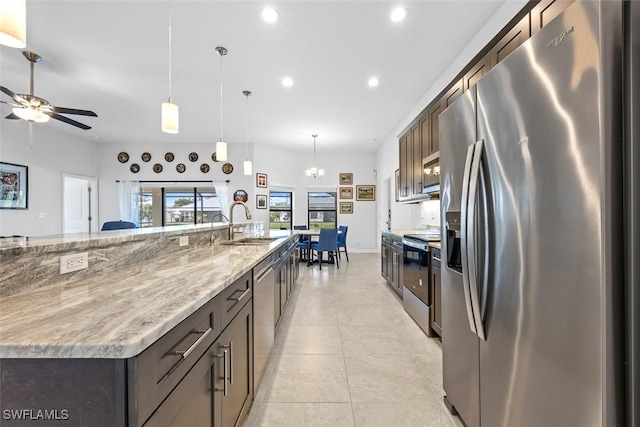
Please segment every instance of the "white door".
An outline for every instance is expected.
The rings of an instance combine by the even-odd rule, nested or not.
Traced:
[[[68,175],[63,174],[63,233],[73,233],[98,231],[97,225],[97,179],[95,178]],[[95,218],[92,212],[96,213]]]

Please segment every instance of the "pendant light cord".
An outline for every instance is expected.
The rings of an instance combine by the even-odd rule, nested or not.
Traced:
[[[220,132],[221,138],[220,136],[220,141],[224,141],[223,136],[223,56],[223,52],[219,52],[220,54]]]
[[[316,139],[317,135],[313,135],[314,141],[314,160],[313,167],[317,169],[316,166]]]
[[[246,97],[246,160],[249,160],[249,97],[252,93],[248,91],[246,91],[242,93],[244,93]]]
[[[168,33],[169,39],[169,103],[171,103],[172,95],[172,3],[173,2],[169,1],[169,29]]]

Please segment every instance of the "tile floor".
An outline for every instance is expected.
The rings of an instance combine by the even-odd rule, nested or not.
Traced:
[[[378,254],[350,254],[350,264],[343,255],[340,270],[330,265],[320,271],[317,266],[309,268],[301,264],[299,279],[277,333],[275,349],[247,420],[244,427],[269,426],[280,427],[329,426],[333,427],[418,426],[463,426],[456,417],[451,416],[442,402],[441,346],[438,340],[428,338],[405,312],[400,301],[387,286],[380,275],[380,259]]]

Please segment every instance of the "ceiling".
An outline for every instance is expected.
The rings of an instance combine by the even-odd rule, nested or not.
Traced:
[[[147,143],[213,143],[220,138],[220,57],[214,47],[223,45],[230,52],[223,58],[223,135],[226,142],[246,143],[247,105],[242,90],[253,91],[249,101],[249,140],[253,143],[272,145],[303,152],[313,147],[311,134],[317,133],[318,151],[349,147],[349,151],[373,151],[394,132],[433,83],[505,0],[379,1],[241,1],[172,0],[172,99],[180,108],[180,133],[173,135],[160,131],[160,105],[169,97],[169,1],[28,0],[27,5],[28,49],[44,57],[35,70],[35,94],[57,106],[94,110],[100,117],[69,116],[93,127],[85,131],[54,120],[36,125],[64,137],[70,134],[104,143],[140,144]],[[0,84],[20,94],[29,92],[29,64],[19,50],[1,46],[0,51]],[[266,5],[278,10],[280,20],[272,25],[264,22],[259,14]],[[400,3],[409,11],[403,23],[390,22],[390,11]],[[280,82],[284,76],[292,76],[295,86],[286,89]],[[366,83],[372,75],[380,79],[379,87],[371,88]],[[2,126],[26,126],[25,122],[2,120]],[[3,117],[11,112],[8,105],[0,106]]]

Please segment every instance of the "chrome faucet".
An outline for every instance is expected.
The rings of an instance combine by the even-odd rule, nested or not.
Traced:
[[[229,212],[229,240],[234,240],[234,231],[233,226],[234,228],[233,219],[233,208],[237,205],[241,205],[244,207],[245,211],[246,219],[249,220],[252,218],[251,214],[247,205],[243,202],[239,201],[235,201],[230,205]]]

